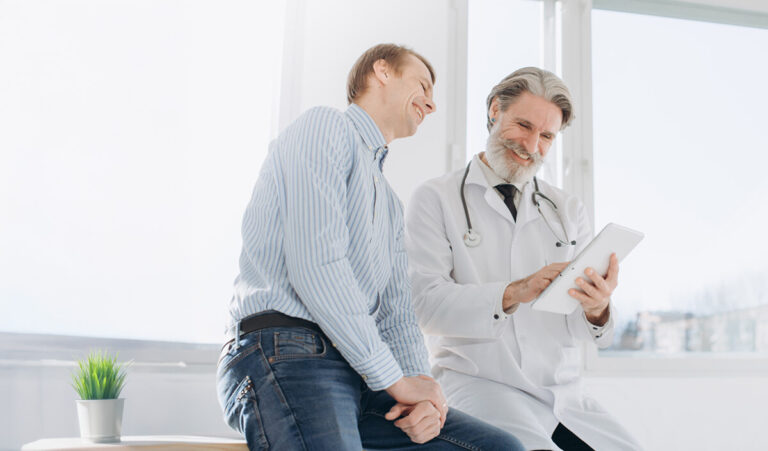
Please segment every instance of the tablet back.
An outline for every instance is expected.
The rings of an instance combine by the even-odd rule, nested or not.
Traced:
[[[531,303],[532,309],[542,311],[565,314],[571,314],[579,305],[579,301],[567,294],[570,288],[578,288],[574,280],[580,276],[588,280],[583,271],[588,267],[593,268],[598,274],[606,275],[609,264],[610,254],[615,252],[620,263],[642,239],[644,235],[639,232],[610,222],[603,229],[539,296]]]

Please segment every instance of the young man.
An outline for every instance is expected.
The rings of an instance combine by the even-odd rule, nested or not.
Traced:
[[[413,135],[425,117],[436,109],[431,95],[435,76],[428,61],[414,52],[396,45],[378,45],[365,52],[353,67],[348,80],[348,108],[345,112],[323,107],[311,109],[286,128],[271,146],[243,220],[243,248],[230,311],[229,335],[233,339],[224,346],[218,372],[218,394],[228,423],[244,435],[251,449],[359,449],[363,447],[410,450],[414,443],[425,443],[425,449],[520,449],[515,437],[457,411],[449,411],[440,387],[430,376],[426,350],[413,313],[403,238],[403,216],[400,202],[383,177],[382,168],[391,140]]]
[[[408,208],[406,241],[410,260],[416,312],[434,358],[434,373],[446,391],[452,405],[516,435],[528,449],[603,450],[637,450],[638,444],[614,419],[593,400],[583,396],[580,389],[580,345],[585,341],[602,347],[610,345],[613,329],[610,296],[617,285],[618,263],[612,256],[607,275],[588,272],[579,279],[580,289],[569,292],[582,306],[569,316],[531,310],[530,303],[589,242],[594,232],[581,200],[535,177],[558,133],[571,122],[573,109],[568,89],[556,75],[531,66],[514,72],[493,88],[487,99],[487,124],[490,132],[485,151],[475,156],[466,168],[425,183],[417,189]]]

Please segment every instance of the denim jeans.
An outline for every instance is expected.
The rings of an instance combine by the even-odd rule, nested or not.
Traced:
[[[228,424],[244,436],[250,450],[358,450],[363,449],[432,450],[524,450],[515,436],[454,409],[450,409],[443,428],[437,437],[422,445],[411,442],[407,435],[383,417],[396,402],[384,391],[371,391],[323,334],[301,327],[278,327],[262,329],[242,336],[237,350],[232,342],[224,348],[218,365],[217,380],[218,397]]]

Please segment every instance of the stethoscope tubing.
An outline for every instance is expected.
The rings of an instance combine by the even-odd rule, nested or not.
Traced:
[[[532,202],[536,207],[539,214],[552,234],[557,240],[555,244],[557,247],[566,246],[576,246],[576,240],[570,240],[565,224],[564,220],[555,202],[545,195],[540,192],[537,179],[535,176],[533,179],[534,185],[534,192],[531,197]],[[460,196],[464,212],[467,225],[467,231],[463,237],[465,245],[469,247],[475,247],[479,245],[481,240],[481,235],[472,228],[470,216],[465,196],[465,192],[466,180],[473,161],[469,162],[463,175],[460,187]],[[565,236],[565,240],[560,239],[541,209],[541,204],[538,199],[539,197],[547,202],[555,212],[561,225]]]

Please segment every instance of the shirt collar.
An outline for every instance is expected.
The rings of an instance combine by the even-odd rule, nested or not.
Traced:
[[[381,132],[369,114],[361,107],[353,103],[348,108],[345,113],[353,123],[368,149],[373,153],[373,157],[379,159],[379,166],[382,167],[388,151],[387,143]]]

